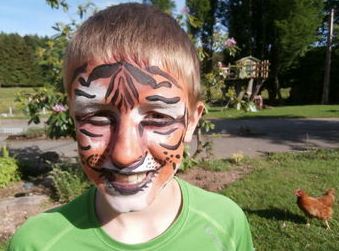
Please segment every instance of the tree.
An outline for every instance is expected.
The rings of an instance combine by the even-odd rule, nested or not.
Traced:
[[[217,9],[217,1],[213,0],[186,0],[186,4],[189,10],[190,15],[194,17],[198,22],[198,24],[191,21],[187,22],[188,30],[197,45],[201,43],[202,48],[206,56],[202,62],[202,72],[207,73],[211,72],[213,68],[213,63],[212,59],[213,55],[213,48],[214,42],[213,35],[215,30],[216,16],[215,14]]]
[[[225,14],[221,16],[224,25],[228,25],[229,29],[229,35],[237,38],[239,47],[241,48],[241,56],[252,55],[261,59],[269,59],[271,63],[270,76],[266,84],[271,101],[274,101],[279,95],[280,83],[279,79],[284,71],[293,65],[300,56],[304,55],[307,50],[317,41],[317,30],[319,30],[323,16],[323,0],[317,0],[231,0],[227,1],[225,0],[221,3],[227,10]]]
[[[175,6],[175,2],[171,0],[150,0],[150,3],[155,6],[159,8],[162,11],[168,14],[171,14],[176,5]]]
[[[38,60],[36,56],[35,51],[39,45],[43,45],[45,38],[41,38],[37,36],[27,36],[29,35],[23,37],[17,34],[10,34],[0,33],[0,84],[3,86],[33,86],[42,85],[45,79],[41,77],[41,69],[38,64]]]
[[[48,83],[45,87],[35,91],[34,93],[22,93],[18,98],[19,101],[28,113],[30,118],[29,122],[40,123],[40,111],[45,108],[46,110],[50,111],[50,115],[46,123],[47,125],[47,133],[50,138],[57,138],[67,136],[75,137],[74,123],[69,113],[66,100],[66,95],[63,89],[63,78],[62,73],[64,50],[66,47],[68,40],[78,25],[75,20],[71,20],[70,24],[58,23],[52,27],[57,31],[56,35],[46,41],[46,47],[38,48],[37,51],[37,55],[39,59],[39,64],[42,68],[44,77],[47,79]],[[84,18],[87,12],[93,12],[97,10],[94,4],[90,2],[86,2],[85,4],[78,6],[78,14],[80,19]],[[47,0],[47,4],[56,9],[61,8],[66,12],[68,11],[68,3],[64,0]]]

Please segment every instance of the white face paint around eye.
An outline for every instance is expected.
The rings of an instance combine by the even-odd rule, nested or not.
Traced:
[[[76,121],[77,137],[82,167],[89,178],[94,182],[109,204],[116,212],[138,211],[149,205],[174,175],[180,164],[184,147],[183,142],[186,130],[188,117],[187,110],[187,93],[181,82],[177,82],[170,74],[162,71],[156,67],[149,67],[152,73],[138,67],[125,62],[117,62],[110,64],[87,66],[86,71],[76,78],[72,86],[73,96],[70,101]]]
[[[76,113],[86,113],[91,112],[92,107],[98,106],[100,104],[105,104],[105,99],[104,99],[107,89],[108,88],[103,85],[99,84],[101,82],[99,81],[94,81],[92,85],[88,87],[79,86],[79,88],[74,89],[74,93],[76,96],[71,101],[71,105],[73,114]]]

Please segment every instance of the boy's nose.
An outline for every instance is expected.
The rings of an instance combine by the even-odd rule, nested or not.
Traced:
[[[118,130],[113,137],[112,142],[113,143],[111,153],[111,159],[113,163],[116,167],[121,169],[126,168],[136,163],[141,160],[145,151],[143,151],[142,145],[139,134],[139,129],[138,131],[137,126],[125,123],[120,123]]]

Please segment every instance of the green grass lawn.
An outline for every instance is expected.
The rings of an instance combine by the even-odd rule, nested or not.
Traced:
[[[7,247],[8,243],[9,242],[0,242],[0,251],[5,251]]]
[[[275,153],[263,158],[244,158],[240,164],[253,167],[253,171],[242,179],[235,182],[221,192],[235,201],[245,212],[248,217],[256,250],[272,250],[277,251],[284,250],[339,250],[339,203],[337,199],[334,208],[334,217],[329,223],[332,230],[327,230],[322,222],[316,219],[312,221],[310,227],[305,226],[306,218],[296,205],[296,198],[293,192],[298,188],[302,188],[313,195],[321,195],[325,189],[333,187],[339,192],[339,150],[315,150],[307,152]],[[217,160],[200,163],[201,166],[210,170],[224,171],[239,168],[232,159],[228,160]],[[5,250],[6,243],[0,243],[0,251]]]
[[[298,188],[302,188],[313,195],[321,195],[326,188],[334,187],[339,192],[339,150],[319,150],[301,153],[281,153],[273,154],[266,158],[247,160],[254,167],[254,171],[243,179],[236,182],[222,192],[222,193],[236,201],[243,209],[248,217],[251,227],[254,243],[256,250],[339,250],[339,240],[338,236],[339,228],[339,203],[337,199],[334,208],[334,217],[330,222],[331,230],[327,230],[322,222],[315,219],[312,221],[310,227],[305,226],[306,218],[296,205],[296,198],[293,191]]]
[[[209,113],[207,114],[207,118],[215,118],[236,119],[259,118],[339,118],[339,105],[303,105],[301,106],[291,106],[273,107],[261,110],[257,112],[248,112],[240,111],[233,109],[225,109],[222,107],[209,107]]]
[[[14,113],[15,117],[22,117],[23,115],[22,111],[18,108],[16,103],[15,101],[16,95],[23,91],[28,92],[34,91],[33,90],[33,88],[15,87],[11,88],[0,88],[0,113],[9,113],[9,107],[12,107],[12,112]]]

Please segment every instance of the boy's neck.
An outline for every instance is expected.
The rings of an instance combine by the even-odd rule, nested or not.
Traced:
[[[103,230],[115,240],[128,244],[132,244],[143,243],[155,238],[164,232],[172,224],[179,214],[181,209],[182,199],[181,191],[179,185],[175,179],[172,179],[158,195],[150,206],[141,211],[136,212],[122,213],[118,214],[109,206],[98,190],[97,193],[96,205],[100,205],[100,207],[96,206],[96,211],[99,221],[102,225]]]

